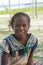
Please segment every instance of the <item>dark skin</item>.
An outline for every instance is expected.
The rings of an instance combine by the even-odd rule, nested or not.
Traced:
[[[19,16],[21,17],[16,17],[13,24],[13,29],[17,38],[17,39],[21,44],[26,45],[26,44],[28,37],[27,33],[29,29],[30,26],[26,17],[24,16]],[[11,55],[5,52],[3,52],[2,56],[1,65],[7,65],[9,56]],[[32,56],[33,58],[33,53],[31,54],[30,55],[28,59],[27,65],[34,65],[34,62]]]

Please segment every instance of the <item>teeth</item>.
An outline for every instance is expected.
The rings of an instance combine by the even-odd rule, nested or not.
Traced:
[[[23,31],[18,31],[18,33],[22,34],[23,33],[25,32]]]
[[[23,33],[25,32],[18,32],[22,34]]]
[[[23,32],[25,31],[21,32],[19,33],[25,33]]]

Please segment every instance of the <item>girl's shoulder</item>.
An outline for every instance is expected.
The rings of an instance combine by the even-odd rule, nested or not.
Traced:
[[[33,50],[34,49],[38,46],[38,38],[35,34],[31,33],[32,37],[31,42],[30,40],[30,44],[34,45],[33,46]]]
[[[36,36],[32,33],[31,32],[30,41],[30,45],[32,49],[31,53],[32,52],[36,49],[36,48],[38,45],[38,37]]]
[[[2,52],[5,51],[3,52],[10,53],[9,50],[9,45],[7,44],[5,39],[4,38],[1,42],[0,48]]]
[[[12,47],[12,43],[10,37],[12,37],[10,36],[14,34],[9,34],[11,35],[9,35],[3,39],[0,45],[0,48],[4,51],[8,53],[10,53],[9,47]]]
[[[30,36],[28,40],[28,43],[30,43],[30,45],[33,49],[33,47],[37,47],[38,43],[38,39],[37,36],[36,36],[32,33],[30,33]]]
[[[38,42],[38,37],[32,33],[29,33],[30,35],[29,39],[30,43],[36,43],[37,40]]]

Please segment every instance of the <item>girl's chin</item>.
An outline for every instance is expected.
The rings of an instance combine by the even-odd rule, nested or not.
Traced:
[[[23,34],[18,34],[18,37],[21,38],[25,37],[27,35]]]
[[[18,36],[16,37],[22,38],[26,36],[27,35],[23,33],[19,33],[15,35]]]

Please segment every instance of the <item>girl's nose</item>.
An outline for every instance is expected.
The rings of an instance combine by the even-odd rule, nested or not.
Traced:
[[[24,29],[23,26],[20,26],[20,29],[23,30]]]

